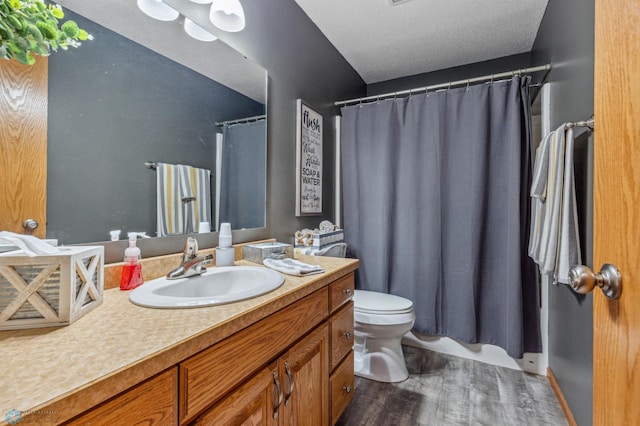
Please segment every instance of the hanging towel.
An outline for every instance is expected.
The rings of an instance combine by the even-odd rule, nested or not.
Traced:
[[[193,233],[200,222],[210,222],[211,218],[210,191],[210,170],[196,168],[186,165],[175,165],[163,163],[157,163],[157,236],[163,236],[177,234]]]
[[[268,259],[270,258],[262,260],[264,265],[270,268],[286,274],[300,276],[305,276],[315,274],[323,273],[324,269],[318,265],[312,265],[293,259]]]
[[[566,133],[566,147],[564,177],[563,200],[562,213],[560,227],[560,235],[557,261],[554,276],[555,280],[560,283],[569,284],[569,271],[574,266],[582,264],[579,236],[577,212],[573,156],[574,158],[574,131],[571,127]]]
[[[581,263],[579,243],[573,163],[573,152],[574,138],[572,129],[565,131],[565,123],[545,137],[536,151],[534,170],[531,191],[532,202],[529,255],[539,266],[542,274],[553,275],[555,281],[568,284],[568,273],[571,267]]]

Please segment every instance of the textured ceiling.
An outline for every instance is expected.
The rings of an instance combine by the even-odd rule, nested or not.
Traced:
[[[329,40],[368,84],[530,51],[535,40],[548,0],[410,0],[393,6],[389,0],[295,0]]]

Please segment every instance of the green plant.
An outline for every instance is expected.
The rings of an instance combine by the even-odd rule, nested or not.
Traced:
[[[64,18],[64,13],[60,5],[47,5],[41,0],[0,0],[0,58],[10,59],[14,58],[23,64],[32,65],[36,60],[34,55],[47,56],[60,48],[66,50],[69,46],[78,47],[82,41],[94,39],[84,30],[79,28],[75,21],[69,20],[60,24],[60,19]]]

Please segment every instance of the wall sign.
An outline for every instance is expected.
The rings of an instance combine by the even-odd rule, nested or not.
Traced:
[[[300,99],[297,101],[296,140],[296,216],[317,215],[322,214],[322,154],[323,132],[323,120],[321,115]]]

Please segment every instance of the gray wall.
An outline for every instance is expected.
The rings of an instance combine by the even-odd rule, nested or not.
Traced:
[[[337,111],[332,104],[337,100],[365,95],[365,84],[359,76],[337,51],[293,0],[242,0],[248,25],[242,32],[224,35],[223,40],[269,71],[268,118],[268,151],[267,236],[272,236],[283,242],[293,242],[293,232],[305,227],[317,227],[321,219],[334,219],[333,195],[334,191],[334,132],[333,118]],[[302,98],[324,116],[323,172],[323,216],[295,218],[295,110],[297,98]]]
[[[438,84],[486,75],[511,71],[517,69],[525,68],[543,64],[531,63],[531,56],[529,52],[518,54],[494,59],[462,66],[440,70],[372,84],[367,86],[367,94],[370,96],[421,87],[428,85]]]
[[[564,122],[587,119],[594,111],[593,92],[594,44],[594,1],[572,0],[550,0],[533,48],[532,57],[534,62],[551,62],[554,66],[547,79],[551,84],[551,102],[552,128]],[[573,294],[566,286],[550,286],[549,325],[549,364],[579,425],[592,425],[593,370],[592,295],[584,297]],[[592,266],[592,190],[593,138],[589,133],[583,133],[576,141],[576,184],[578,195],[579,219],[582,232],[583,262]]]

